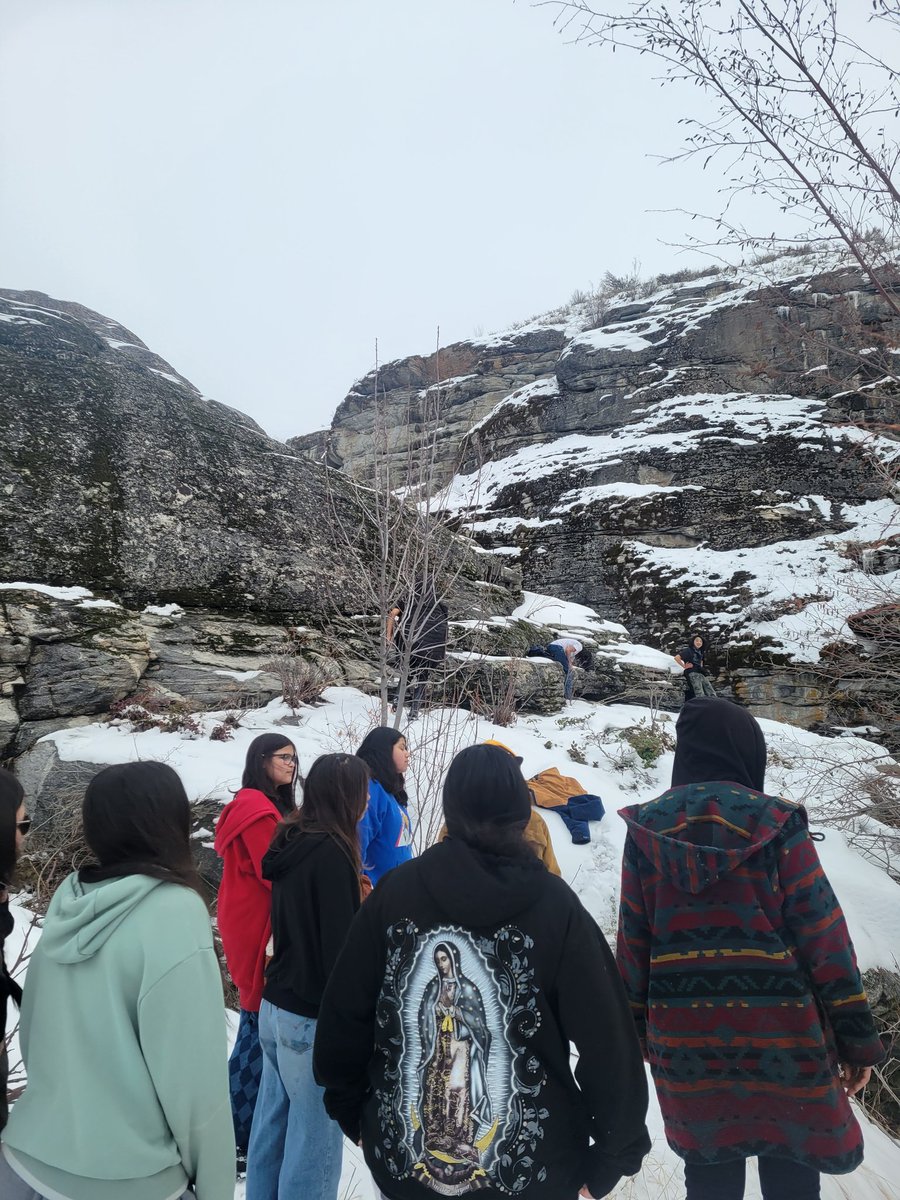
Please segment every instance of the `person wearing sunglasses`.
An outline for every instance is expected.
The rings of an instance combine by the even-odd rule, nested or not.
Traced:
[[[4,942],[13,930],[14,922],[9,909],[9,889],[14,881],[15,867],[31,822],[26,813],[22,786],[10,772],[0,768],[0,1130],[6,1126],[8,1115],[7,1091],[8,1063],[5,1040],[8,1002],[11,997],[19,1006],[22,994],[20,986],[9,975],[5,961]]]
[[[223,861],[223,873],[218,895],[217,918],[228,970],[239,992],[240,1012],[238,1032],[229,1064],[230,1087],[239,1164],[246,1155],[262,1070],[258,1025],[264,980],[266,949],[271,933],[271,883],[262,876],[262,860],[268,850],[279,821],[294,811],[298,761],[295,746],[280,733],[267,733],[254,738],[248,749],[240,789],[223,810],[216,825],[215,849]]]

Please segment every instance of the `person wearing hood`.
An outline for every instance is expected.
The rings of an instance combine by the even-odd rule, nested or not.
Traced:
[[[224,808],[216,825],[214,848],[223,861],[222,878],[218,894],[217,919],[228,970],[239,994],[240,1013],[237,1035],[229,1061],[229,1077],[235,1134],[241,1165],[246,1154],[262,1069],[262,1054],[259,1044],[258,1017],[263,987],[267,946],[271,931],[271,886],[262,873],[262,859],[268,850],[279,821],[293,811],[298,759],[294,745],[282,734],[270,733],[257,736],[248,747],[240,790]]]
[[[263,1065],[259,1096],[251,1131],[247,1168],[246,1200],[336,1200],[341,1172],[342,1142],[339,1129],[328,1120],[312,1070],[312,1048],[321,999],[327,980],[361,900],[361,863],[357,828],[367,802],[368,769],[356,755],[332,754],[316,759],[305,782],[302,805],[281,823],[263,862],[263,875],[272,887],[273,958],[267,969],[259,1020]]]
[[[871,1069],[883,1056],[841,908],[821,868],[803,807],[764,792],[766,749],[761,727],[747,711],[721,698],[690,699],[679,716],[672,788],[655,800],[620,810],[628,828],[623,863],[617,958],[657,1091],[669,1145],[684,1161],[688,1200],[741,1200],[746,1158],[758,1157],[763,1200],[816,1200],[820,1194],[819,1172],[847,1174],[862,1161],[862,1135],[847,1099],[865,1085]]]
[[[412,857],[411,826],[404,778],[410,759],[406,738],[399,730],[381,726],[369,731],[356,753],[368,768],[370,776],[368,804],[359,831],[363,870],[374,887],[386,872]]]
[[[167,1200],[192,1194],[198,1200],[234,1200],[235,1152],[228,1092],[226,1026],[222,982],[202,887],[191,860],[189,801],[175,770],[163,763],[144,762],[108,767],[91,780],[83,802],[83,835],[97,863],[67,877],[53,896],[29,964],[21,1011],[20,1038],[28,1085],[14,1105],[3,1137],[0,1182],[2,1200]]]
[[[321,1000],[313,1063],[328,1112],[353,1142],[360,1142],[381,1194],[391,1200],[422,1200],[422,1196],[477,1194],[487,1200],[516,1195],[525,1200],[575,1200],[576,1195],[604,1197],[622,1176],[636,1173],[651,1145],[646,1128],[647,1086],[638,1043],[622,985],[603,935],[570,888],[545,868],[523,836],[531,813],[530,793],[514,756],[499,746],[474,745],[457,754],[449,769],[442,794],[448,837],[386,876],[358,912]],[[570,1063],[570,1042],[579,1050],[574,1075]]]

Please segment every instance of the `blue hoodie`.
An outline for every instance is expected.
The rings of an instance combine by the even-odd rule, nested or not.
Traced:
[[[360,843],[363,869],[375,886],[384,874],[396,866],[411,859],[411,826],[407,810],[375,780],[369,782],[369,799],[367,809],[359,824]]]
[[[171,1200],[192,1183],[198,1200],[233,1200],[235,1175],[234,1140],[227,1079],[225,1021],[221,977],[213,946],[209,917],[200,898],[186,887],[136,875],[85,885],[73,873],[59,887],[48,910],[40,940],[30,960],[21,1013],[21,1045],[29,1080],[24,1093],[14,1106],[3,1139],[3,1153],[14,1170],[39,1193],[75,1200]]]

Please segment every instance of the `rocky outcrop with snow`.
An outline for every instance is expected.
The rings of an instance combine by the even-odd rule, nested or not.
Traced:
[[[772,672],[772,664],[817,664],[823,646],[853,639],[847,616],[897,595],[899,387],[896,380],[900,334],[884,301],[856,272],[840,267],[822,271],[800,257],[780,260],[747,276],[726,272],[645,289],[648,295],[596,305],[590,298],[508,333],[459,345],[432,359],[390,364],[380,375],[381,414],[399,442],[423,436],[420,426],[440,397],[437,461],[442,478],[436,504],[475,534],[486,550],[521,565],[525,587],[591,605],[605,617],[624,623],[635,638],[673,651],[688,630],[698,626],[713,641],[722,684],[769,715],[810,724],[825,719],[827,705],[814,675],[794,668]],[[329,439],[336,458],[363,470],[372,452],[374,378],[359,382],[336,414]]]

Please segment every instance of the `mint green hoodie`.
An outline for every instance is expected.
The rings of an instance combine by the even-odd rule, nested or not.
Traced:
[[[48,910],[40,940],[30,960],[21,1012],[20,1039],[28,1077],[27,1089],[14,1106],[2,1140],[6,1159],[36,1190],[75,1200],[171,1200],[192,1183],[198,1200],[234,1200],[235,1152],[228,1088],[225,1020],[221,976],[213,948],[210,920],[201,899],[187,888],[138,875],[85,885],[73,873],[58,889]]]

